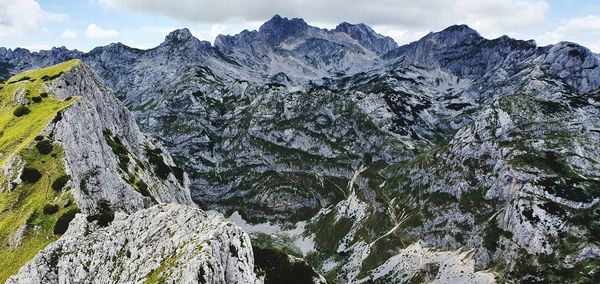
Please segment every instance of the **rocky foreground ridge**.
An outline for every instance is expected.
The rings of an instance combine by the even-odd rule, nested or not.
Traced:
[[[161,204],[126,215],[118,212],[109,227],[102,227],[95,223],[89,223],[83,215],[78,215],[71,223],[68,230],[61,238],[44,249],[22,268],[16,276],[10,278],[6,283],[200,283],[258,283],[253,267],[253,256],[249,237],[238,227],[217,213],[208,213],[181,204]]]
[[[244,283],[263,282],[255,274],[252,248],[248,235],[218,213],[206,213],[196,208],[191,199],[186,174],[174,165],[170,156],[158,142],[141,133],[133,117],[103,84],[92,69],[77,59],[43,69],[27,71],[12,77],[1,87],[3,112],[2,129],[2,182],[1,191],[2,220],[0,231],[3,278],[15,274],[6,283],[75,283],[108,282],[121,283],[144,282],[152,283],[179,282],[184,278],[190,283]]]

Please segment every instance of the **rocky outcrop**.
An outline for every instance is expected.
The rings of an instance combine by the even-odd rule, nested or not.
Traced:
[[[62,47],[55,47],[49,50],[44,50],[37,52],[31,52],[28,50],[23,48],[7,49],[0,46],[0,79],[8,79],[10,76],[22,71],[29,69],[37,69],[60,63],[71,59],[78,58],[84,53],[76,50],[69,50],[64,46]]]
[[[98,211],[97,207],[100,201],[107,203],[116,211],[133,212],[156,203],[165,203],[174,202],[192,205],[185,173],[174,165],[170,157],[161,146],[145,135],[141,133],[132,115],[112,94],[110,90],[103,85],[92,69],[81,63],[53,81],[48,87],[50,92],[59,98],[76,100],[70,107],[61,112],[58,118],[45,130],[45,134],[62,143],[64,149],[67,171],[71,178],[72,191],[82,212],[91,214]]]
[[[169,204],[155,206],[148,209],[140,210],[130,215],[117,214],[114,221],[108,227],[101,227],[96,223],[86,222],[86,217],[80,214],[73,220],[67,232],[57,241],[51,244],[20,270],[18,274],[10,278],[6,283],[197,283],[261,283],[254,273],[254,263],[251,244],[247,234],[217,213],[208,213],[185,205]]]
[[[378,34],[365,25],[352,25],[345,23],[332,30],[322,29],[308,25],[303,19],[295,18],[290,19],[277,15],[263,24],[258,31],[244,31],[237,35],[219,35],[215,40],[215,49],[236,63],[240,68],[242,76],[258,80],[267,73],[269,78],[281,71],[298,83],[307,83],[307,79],[319,80],[324,76],[330,76],[348,72],[359,72],[373,65],[378,56],[396,47],[396,43],[390,38]],[[215,70],[218,65],[210,64]]]
[[[12,190],[16,185],[21,183],[22,181],[20,177],[24,164],[23,160],[18,154],[9,159],[7,163],[2,167],[1,172],[4,176],[5,184],[0,185],[0,188],[5,189]]]
[[[358,280],[357,283],[369,283],[369,281],[375,281],[394,283],[406,283],[422,281],[428,283],[461,283],[484,284],[495,283],[496,277],[493,273],[482,271],[476,271],[473,260],[467,255],[471,252],[451,251],[452,252],[443,251],[436,251],[429,249],[423,247],[418,242],[403,249],[397,254],[375,269],[370,277]]]
[[[35,243],[36,251],[27,251],[25,256],[11,256],[7,267],[16,270],[3,273],[2,278],[15,273],[18,266],[26,265],[7,283],[128,283],[144,281],[150,283],[254,283],[263,282],[255,276],[251,240],[239,227],[227,221],[218,213],[206,213],[196,208],[190,197],[189,181],[184,171],[175,165],[171,157],[158,142],[141,133],[133,116],[101,81],[90,67],[76,59],[46,69],[29,71],[23,97],[27,100],[34,91],[40,93],[40,103],[64,105],[60,110],[57,106],[46,120],[40,120],[36,133],[26,133],[36,143],[8,158],[1,172],[3,194],[18,196],[19,201],[4,210],[15,216],[30,216],[20,225],[1,227],[14,230],[0,236],[8,249],[16,254],[33,241],[43,239],[45,243]],[[24,163],[43,163],[39,170],[30,167],[29,172],[38,178],[25,179]],[[42,115],[41,111],[32,107],[33,111],[30,115]],[[35,255],[46,243],[48,246]],[[43,176],[45,182],[37,181]]]
[[[334,30],[348,34],[352,38],[356,40],[364,47],[380,55],[384,54],[393,49],[397,47],[397,44],[391,37],[378,34],[371,28],[364,24],[352,24],[345,22],[338,25]]]

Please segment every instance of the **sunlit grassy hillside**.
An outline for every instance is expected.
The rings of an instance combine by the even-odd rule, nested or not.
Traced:
[[[59,100],[47,91],[46,84],[66,72],[80,61],[72,60],[47,68],[23,72],[8,79],[5,83],[0,85],[0,167],[4,167],[8,161],[17,155],[21,158],[24,170],[9,179],[6,172],[0,172],[0,283],[2,283],[49,243],[57,239],[77,212],[77,207],[68,189],[68,177],[65,172],[62,146],[41,135],[42,130],[54,119],[60,119],[59,112],[68,106],[78,98]],[[17,177],[21,182],[14,182]],[[12,168],[13,173],[19,169]]]

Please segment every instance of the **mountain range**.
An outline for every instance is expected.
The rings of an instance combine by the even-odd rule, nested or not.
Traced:
[[[0,117],[1,189],[0,218],[0,239],[5,245],[0,256],[10,256],[2,280],[12,276],[7,283],[103,282],[181,282],[238,283],[242,282],[291,283],[512,283],[595,283],[600,276],[600,56],[575,43],[563,42],[547,46],[503,36],[490,41],[466,25],[451,26],[402,47],[364,24],[340,23],[335,29],[314,28],[301,19],[275,16],[257,30],[218,36],[213,44],[196,39],[187,28],[173,31],[155,48],[143,50],[116,43],[83,52],[61,48],[38,52],[0,48],[0,72],[3,113]],[[54,178],[68,177],[60,190],[52,190]],[[56,229],[64,215],[71,222],[67,229]],[[32,182],[27,179],[32,168],[43,176]],[[40,152],[38,144],[49,144],[53,154]],[[53,214],[45,214],[47,204],[60,207]],[[17,117],[17,108],[31,111]]]

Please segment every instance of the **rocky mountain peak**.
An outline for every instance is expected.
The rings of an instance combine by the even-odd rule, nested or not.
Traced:
[[[336,27],[333,31],[346,33],[352,38],[358,41],[361,45],[370,50],[378,54],[383,54],[397,47],[397,43],[390,37],[381,35],[377,33],[370,27],[362,23],[358,24],[352,24],[345,22],[343,22]]]
[[[346,33],[350,35],[357,32],[363,34],[371,34],[379,36],[372,28],[367,25],[363,23],[356,24],[352,24],[347,22],[343,22],[339,24],[338,24],[334,30],[335,31],[342,32]]]
[[[182,28],[173,31],[166,36],[164,42],[159,45],[159,47],[152,50],[160,54],[169,54],[173,51],[182,55],[180,58],[198,58],[204,54],[209,52],[213,49],[211,43],[207,41],[202,41],[193,36],[190,30],[186,28]],[[188,60],[190,59],[183,59]]]
[[[72,51],[68,49],[64,46],[60,46],[62,47],[52,47],[50,50],[46,51],[42,50],[38,52],[42,54],[47,54],[58,55],[58,56],[75,52],[75,51],[76,50]]]
[[[190,30],[187,28],[181,28],[183,29],[178,29],[171,32],[165,37],[165,40],[163,44],[165,43],[182,42],[190,40],[195,38],[192,34]]]
[[[118,43],[110,43],[109,45],[98,47],[95,48],[90,51],[89,54],[94,54],[107,51],[118,52],[122,52],[130,48],[120,42],[116,42]]]
[[[439,32],[431,33],[426,36],[422,39],[427,41],[436,43],[440,43],[446,46],[451,46],[464,43],[467,44],[479,40],[483,39],[477,31],[473,29],[468,26],[463,24],[464,25],[453,25]]]
[[[284,40],[289,37],[298,36],[308,29],[310,27],[303,19],[299,18],[294,18],[290,19],[276,15],[268,21],[263,24],[259,29],[259,33],[269,42],[276,44]]]

